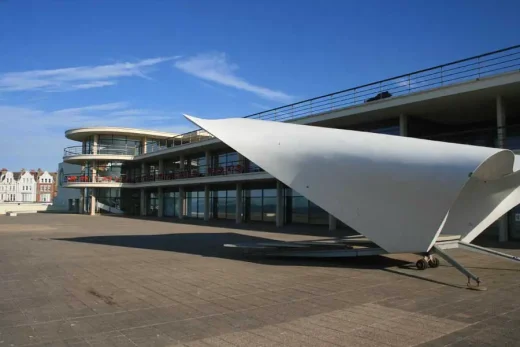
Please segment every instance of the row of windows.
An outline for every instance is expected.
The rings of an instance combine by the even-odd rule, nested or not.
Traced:
[[[52,186],[48,185],[42,185],[44,186],[40,186],[40,191],[43,192],[51,192],[52,188]]]
[[[0,185],[0,191],[15,191],[16,189],[16,187],[14,186],[10,186]]]
[[[14,194],[2,194],[0,195],[1,199],[0,200],[3,201],[15,201],[16,199],[16,195]]]
[[[40,178],[40,183],[53,183],[51,178]]]

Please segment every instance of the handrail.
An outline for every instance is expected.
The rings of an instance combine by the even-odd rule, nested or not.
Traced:
[[[102,176],[98,174],[95,175],[95,180],[93,181],[92,176],[86,173],[74,173],[63,175],[63,183],[139,183],[157,181],[163,181],[192,178],[214,176],[231,175],[258,172],[265,172],[255,164],[249,162],[245,163],[240,161],[227,162],[226,165],[217,165],[211,166],[203,165],[196,167],[188,167],[184,169],[166,170],[163,172],[156,172],[135,176],[123,174],[119,175],[114,175]]]
[[[401,75],[323,95],[249,115],[243,118],[279,121],[291,121],[317,115],[326,112],[335,111],[362,104],[392,97],[406,95],[416,92],[435,88],[507,72],[518,71],[520,67],[520,44],[510,47],[462,59]],[[214,138],[213,136],[198,136],[200,130],[196,130],[167,139],[164,147],[157,150],[193,143],[205,141]],[[143,148],[139,147],[138,153],[143,155]]]
[[[98,144],[97,147],[93,146],[89,148],[86,148],[82,146],[72,146],[64,148],[64,157],[74,156],[79,155],[129,155],[133,156],[138,154],[138,146],[115,146]]]

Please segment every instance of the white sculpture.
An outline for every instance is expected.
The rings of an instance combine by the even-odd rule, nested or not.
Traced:
[[[515,162],[515,154],[509,150],[465,145],[388,135],[242,118],[215,120],[203,120],[185,115],[189,120],[213,135],[272,175],[372,241],[388,253],[410,253],[429,254],[441,233],[459,235],[462,242],[469,243],[495,221],[520,202],[520,162]]]
[[[387,135],[241,118],[218,120],[203,120],[187,116],[191,121],[212,134],[278,179],[377,244],[388,252],[428,252],[442,231],[460,235],[469,242],[499,217],[520,202],[518,187],[520,183],[520,174],[513,174],[514,155],[510,150],[464,145]]]

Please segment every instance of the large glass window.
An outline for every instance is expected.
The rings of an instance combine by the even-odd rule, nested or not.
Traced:
[[[180,215],[178,214],[180,203],[180,196],[178,191],[166,191],[165,193],[164,191],[163,206],[163,215],[166,217],[177,217]]]
[[[277,196],[276,189],[266,188],[262,189],[250,189],[245,191],[246,200],[245,201],[246,215],[249,220],[254,221],[259,221],[276,222],[276,214]]]
[[[211,200],[213,204],[212,209],[209,211],[213,210],[213,216],[219,219],[235,219],[236,213],[236,190],[220,190],[211,192]]]
[[[157,216],[158,212],[158,205],[159,201],[157,193],[152,191],[147,194],[148,198],[147,209],[147,213],[145,213],[149,216]]]
[[[98,154],[133,155],[137,155],[137,150],[140,145],[140,139],[135,137],[131,137],[115,135],[99,135],[98,142]]]
[[[203,219],[204,217],[205,203],[204,199],[205,191],[191,191],[186,193],[186,208],[187,206],[186,216],[193,218]]]
[[[289,208],[289,216],[291,224],[292,223],[317,224],[322,225],[328,225],[328,213],[324,210],[312,202],[307,199],[297,192],[288,188],[286,191]]]

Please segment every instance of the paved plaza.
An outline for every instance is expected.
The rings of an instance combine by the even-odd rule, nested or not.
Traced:
[[[409,264],[419,258],[414,255],[352,259],[318,260],[271,259],[243,254],[235,249],[221,247],[226,243],[272,240],[299,240],[323,237],[328,231],[316,228],[316,235],[310,235],[310,228],[287,228],[284,234],[271,226],[251,225],[235,228],[231,225],[133,219],[120,217],[71,215],[41,213],[10,217],[0,216],[0,346],[349,346],[520,346],[520,264],[461,250],[448,250],[450,254],[482,278],[486,291],[467,290],[464,276],[442,261],[439,268],[419,271]],[[508,243],[499,246],[504,252],[520,255],[520,244]]]

